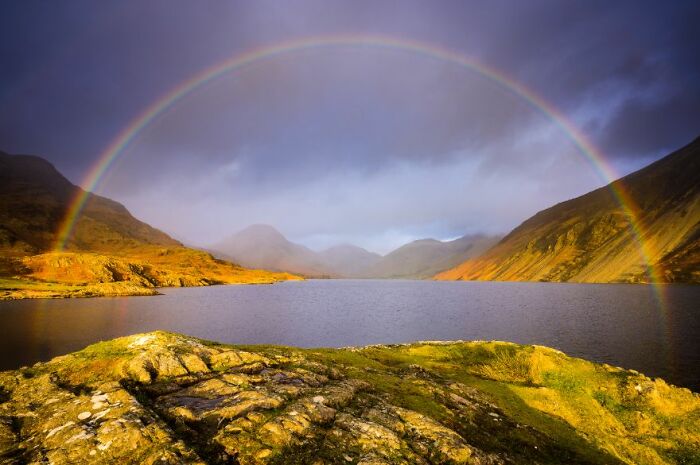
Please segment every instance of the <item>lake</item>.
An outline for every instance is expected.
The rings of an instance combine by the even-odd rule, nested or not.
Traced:
[[[258,286],[225,286],[162,289],[163,296],[80,299],[0,301],[0,369],[12,369],[80,349],[94,342],[134,333],[162,329],[227,343],[291,345],[305,347],[335,347],[428,340],[506,340],[521,343],[547,345],[586,359],[639,370],[651,376],[659,376],[674,384],[700,391],[700,286],[669,285],[660,287],[664,296],[660,305],[652,287],[641,285],[481,282],[443,282],[400,280],[310,280]]]

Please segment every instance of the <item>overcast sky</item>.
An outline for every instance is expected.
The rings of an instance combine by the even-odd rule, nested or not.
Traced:
[[[417,53],[379,47],[335,46],[287,53],[228,74],[193,93],[145,129],[124,152],[98,188],[99,193],[124,203],[137,217],[192,245],[209,245],[252,223],[271,223],[292,239],[317,249],[347,241],[383,253],[407,241],[424,237],[447,239],[470,233],[505,233],[537,211],[606,183],[558,125],[511,92],[473,71]],[[700,132],[700,2],[520,1],[246,1],[20,1],[0,5],[0,150],[44,156],[77,185],[112,139],[134,118],[173,86],[217,63],[250,49],[310,36],[343,34],[391,36],[450,49],[497,69],[550,102],[592,141],[621,176],[693,140]]]

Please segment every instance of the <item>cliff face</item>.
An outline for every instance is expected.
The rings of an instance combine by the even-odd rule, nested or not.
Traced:
[[[306,350],[278,347],[233,347],[157,331],[96,344],[85,350],[28,368],[0,373],[0,463],[202,464],[565,464],[651,464],[696,463],[700,458],[700,396],[629,371],[570,358],[549,348],[493,342],[427,343],[347,349]]]
[[[482,256],[465,262],[457,267],[437,275],[436,279],[601,282],[645,282],[649,280],[644,259],[640,252],[639,243],[628,218],[610,189],[606,186],[578,198],[561,203],[539,213],[523,223]],[[692,143],[643,169],[615,181],[613,185],[626,190],[639,208],[636,212],[649,260],[657,270],[659,281],[700,283],[700,138]]]

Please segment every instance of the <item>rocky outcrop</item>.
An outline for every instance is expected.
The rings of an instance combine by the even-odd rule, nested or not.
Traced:
[[[28,368],[0,374],[0,463],[215,464],[374,464],[655,463],[689,463],[700,458],[700,396],[635,373],[573,359],[550,349],[501,343],[433,343],[334,350],[305,350],[275,347],[231,347],[167,333],[156,332],[114,340]]]

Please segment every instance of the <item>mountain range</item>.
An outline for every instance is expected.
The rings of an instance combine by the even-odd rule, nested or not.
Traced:
[[[216,254],[240,264],[252,268],[260,268],[278,271],[286,271],[312,277],[329,277],[334,274],[319,254],[302,245],[291,242],[272,226],[266,225],[252,225],[238,232],[210,248]]]
[[[443,242],[433,239],[424,239],[411,242],[383,256],[349,244],[335,246],[320,252],[316,252],[302,245],[291,242],[271,225],[252,225],[210,248],[214,253],[247,267],[289,272],[311,277],[380,278],[396,278],[419,279],[431,277],[483,252],[498,241],[497,237],[481,235],[468,235],[455,240]]]
[[[40,157],[25,155],[10,155],[0,151],[0,254],[5,256],[35,254],[50,251],[56,240],[56,233],[71,203],[83,190],[71,183],[48,162]],[[87,250],[98,252],[111,252],[145,244],[169,247],[177,247],[182,245],[164,233],[133,217],[123,205],[95,194],[89,194],[66,249]]]
[[[437,275],[436,279],[453,280],[571,281],[576,282],[679,282],[700,283],[700,137],[693,142],[648,166],[589,193],[544,210],[525,221],[484,254]],[[630,217],[623,204],[633,212],[635,219]],[[616,192],[627,193],[621,197]]]
[[[154,287],[203,285],[223,283],[265,283],[294,278],[287,274],[248,270],[228,262],[216,259],[208,253],[186,247],[163,232],[133,217],[124,206],[110,199],[89,193],[83,209],[63,250],[53,250],[58,230],[74,199],[85,192],[71,183],[47,161],[39,157],[26,155],[11,155],[0,151],[0,290],[0,298],[104,295],[127,294],[154,294]]]
[[[253,225],[212,246],[211,253],[186,247],[165,233],[133,217],[123,204],[88,192],[85,206],[63,251],[53,250],[57,232],[73,200],[85,192],[71,183],[48,162],[37,156],[0,154],[0,290],[0,297],[127,294],[153,294],[155,287],[247,282],[270,282],[295,278],[290,273],[308,277],[397,278],[456,280],[568,281],[575,282],[677,282],[700,283],[700,139],[639,170],[582,196],[555,205],[526,220],[503,238],[472,234],[450,241],[423,239],[405,245],[383,256],[350,244],[340,245],[318,252],[288,240],[269,225]]]
[[[433,239],[422,239],[411,242],[391,252],[364,271],[363,275],[367,277],[386,278],[429,278],[442,271],[449,269],[470,258],[478,256],[496,243],[500,238],[495,236],[477,235],[466,235],[451,241],[440,241]]]

